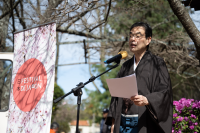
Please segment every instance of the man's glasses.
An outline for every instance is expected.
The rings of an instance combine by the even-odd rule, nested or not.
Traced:
[[[133,37],[135,37],[135,39],[139,40],[140,39],[145,35],[139,34],[141,33],[135,34],[130,33],[129,38],[129,39]]]

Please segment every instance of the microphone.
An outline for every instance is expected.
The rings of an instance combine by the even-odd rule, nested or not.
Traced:
[[[106,64],[110,64],[108,63],[119,61],[121,59],[125,59],[128,55],[126,51],[122,51],[118,53],[119,54],[103,62]]]

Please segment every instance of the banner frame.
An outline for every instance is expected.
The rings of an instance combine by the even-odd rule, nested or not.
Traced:
[[[53,23],[56,23],[56,21],[52,21],[50,22],[49,22],[35,26],[28,28],[18,31],[17,31],[12,34],[15,34],[21,32],[22,32],[35,28],[46,25]]]

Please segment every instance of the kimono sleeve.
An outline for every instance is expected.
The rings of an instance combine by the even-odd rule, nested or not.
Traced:
[[[155,113],[158,122],[162,122],[167,121],[168,117],[172,114],[171,113],[170,111],[173,106],[172,103],[172,92],[171,83],[168,71],[165,63],[163,59],[159,58],[157,59],[158,67],[154,69],[157,69],[157,75],[158,75],[155,82],[152,93],[146,95],[146,97],[148,100],[150,108],[154,110],[152,111]]]

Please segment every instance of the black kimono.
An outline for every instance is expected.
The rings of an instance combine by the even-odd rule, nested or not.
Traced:
[[[138,91],[138,95],[143,95],[148,99],[149,105],[145,106],[138,106],[138,133],[171,133],[172,131],[173,108],[172,90],[170,78],[168,73],[166,65],[163,59],[154,55],[150,51],[146,51],[139,63],[135,71],[136,75]],[[119,133],[119,129],[121,120],[121,116],[123,103],[123,99],[118,97],[112,97],[106,124],[111,125],[112,123],[112,118],[116,119],[115,120],[114,133]],[[121,68],[119,72],[117,77],[122,77],[130,75],[134,73],[133,69],[134,63],[134,57],[124,63]]]

